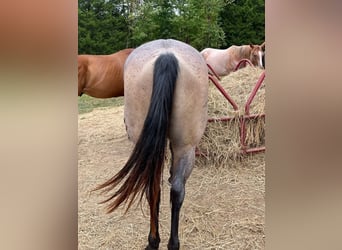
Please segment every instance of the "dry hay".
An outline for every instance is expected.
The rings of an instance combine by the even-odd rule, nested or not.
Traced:
[[[226,167],[216,167],[210,164],[204,165],[196,164],[186,184],[186,194],[180,215],[179,236],[182,250],[205,249],[265,250],[265,153],[249,156],[238,162],[232,162]],[[123,106],[114,108],[97,109],[90,113],[79,116],[79,124],[78,139],[79,143],[78,156],[78,250],[141,250],[147,243],[147,237],[149,230],[149,215],[147,202],[143,202],[141,207],[134,204],[125,216],[124,209],[120,208],[111,214],[105,214],[104,206],[96,204],[105,197],[89,191],[118,172],[126,162],[131,151],[131,144],[128,140],[123,121]],[[168,184],[169,166],[166,164],[164,169],[160,213],[160,222],[161,250],[167,249],[167,243],[170,232],[170,210],[169,195],[170,189]]]
[[[199,147],[200,152],[205,155],[201,160],[201,164],[205,164],[209,162],[214,163],[218,165],[229,160],[240,160],[242,156],[241,150],[239,118],[245,113],[244,107],[249,97],[263,70],[255,67],[247,66],[222,78],[220,82],[221,85],[235,102],[239,108],[236,112],[232,106],[219,91],[213,83],[209,82],[208,109],[208,117],[213,118],[232,117],[232,120],[224,122],[220,121],[216,122],[208,122],[204,135],[201,140]],[[247,147],[263,146],[265,142],[265,117],[257,117],[257,118],[246,121],[246,141]],[[250,114],[265,114],[265,79],[251,104],[250,109]]]

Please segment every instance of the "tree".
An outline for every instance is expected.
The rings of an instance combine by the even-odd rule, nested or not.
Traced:
[[[219,25],[219,13],[224,1],[222,0],[179,0],[174,2],[174,10],[175,14],[171,23],[172,25],[172,36],[179,40],[183,41],[200,50],[210,46],[216,47],[224,44],[224,34],[222,29]]]
[[[225,39],[228,46],[235,44],[236,45],[248,44],[252,43],[257,44],[261,44],[265,39],[265,23],[264,0],[234,0],[226,4],[225,8],[222,9],[220,16],[221,16],[222,23],[221,25],[224,31],[225,35]]]
[[[122,4],[122,1],[116,0],[79,0],[79,10],[78,8],[79,22],[78,26],[79,30],[78,34],[79,40],[79,45],[78,54],[111,54],[126,47],[128,34],[127,15],[126,17],[127,10],[126,5]]]
[[[160,38],[160,22],[158,19],[159,13],[161,9],[155,1],[144,1],[144,4],[138,6],[134,13],[130,15],[131,20],[130,24],[131,36],[131,43],[136,47],[148,41],[154,40]]]
[[[206,47],[222,48],[234,44],[239,45],[253,43],[259,44],[264,41],[264,0],[79,0],[79,7],[78,11],[79,19],[79,54],[109,54],[128,47],[136,47],[148,41],[163,38],[173,38],[187,43],[200,50]]]

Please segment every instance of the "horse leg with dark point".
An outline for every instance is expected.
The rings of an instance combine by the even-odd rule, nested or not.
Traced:
[[[160,241],[159,228],[159,215],[160,195],[160,189],[159,191],[156,210],[155,213],[152,208],[152,204],[150,204],[150,230],[148,238],[149,245],[144,249],[147,250],[154,250],[158,249]]]
[[[171,205],[171,233],[170,238],[168,244],[168,250],[178,250],[180,246],[178,234],[179,224],[179,218],[180,210],[184,200],[185,194],[185,185],[186,181],[190,174],[193,166],[193,161],[195,156],[195,152],[194,148],[191,150],[184,154],[180,157],[173,157],[174,160],[171,169],[171,176],[169,180],[171,185],[170,197]]]
[[[170,193],[170,197],[172,204],[171,225],[171,234],[168,245],[168,249],[171,250],[178,250],[179,248],[178,228],[179,226],[179,215],[182,204],[184,199],[185,193],[185,184],[183,180],[182,181],[180,177],[176,177],[172,184],[171,190]]]

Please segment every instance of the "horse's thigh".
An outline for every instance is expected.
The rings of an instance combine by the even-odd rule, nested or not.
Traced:
[[[136,143],[139,137],[142,130],[145,119],[148,111],[152,89],[152,77],[144,77],[132,78],[128,77],[125,81],[124,113],[126,129],[130,140]]]

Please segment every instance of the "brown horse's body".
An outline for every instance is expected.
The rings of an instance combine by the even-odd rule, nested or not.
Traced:
[[[123,72],[124,64],[128,56],[133,50],[132,48],[122,50],[110,55],[78,55],[78,96],[81,96],[82,94],[86,94],[93,97],[100,98],[108,98],[122,96],[124,95],[124,89]]]
[[[254,66],[263,67],[262,60],[262,54],[263,54],[261,46],[257,45],[248,45],[236,46],[234,45],[226,49],[219,49],[207,48],[201,51],[202,55],[206,61],[213,69],[217,75],[221,76],[225,76],[234,70],[238,63],[243,59],[249,59]]]
[[[115,193],[104,202],[111,202],[108,207],[110,213],[123,203],[128,202],[127,210],[136,196],[142,197],[145,193],[150,207],[150,230],[147,249],[158,249],[160,240],[158,226],[160,194],[160,184],[168,137],[172,156],[172,162],[169,181],[171,185],[171,192],[170,197],[172,206],[171,225],[171,233],[167,249],[179,249],[178,229],[179,219],[179,214],[185,195],[185,184],[192,170],[195,158],[195,148],[203,135],[207,120],[208,79],[206,63],[198,51],[186,44],[178,41],[169,39],[170,40],[158,40],[147,43],[135,49],[126,61],[124,72],[125,90],[125,105],[124,113],[128,136],[135,144],[134,149],[125,166],[112,178],[97,188],[109,191],[121,184]]]

